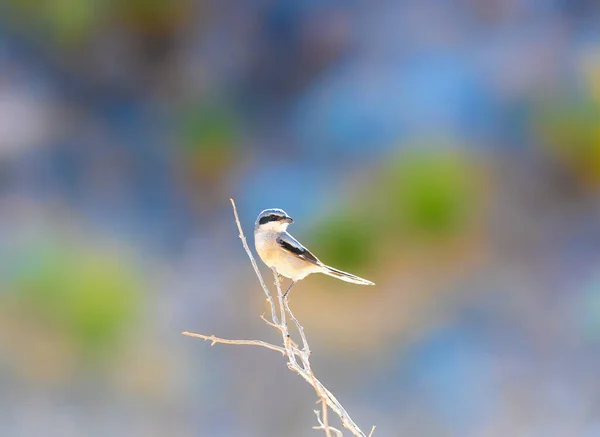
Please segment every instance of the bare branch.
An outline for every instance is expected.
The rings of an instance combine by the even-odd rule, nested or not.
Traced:
[[[357,437],[367,437],[352,420],[344,408],[330,391],[310,372],[310,373],[298,366],[294,366],[290,363],[288,363],[288,368],[289,368],[297,373],[311,385],[314,387],[320,398],[325,398],[327,404],[340,418],[343,426],[353,433]]]
[[[276,313],[274,301],[268,288],[266,285],[255,260],[248,246],[239,218],[236,206],[233,198],[230,198],[233,210],[236,223],[239,233],[239,237],[246,252],[250,260],[258,279],[270,305],[271,308],[272,320],[275,324],[279,323]]]
[[[217,337],[213,335],[209,336],[185,331],[181,334],[191,337],[200,338],[206,341],[211,341],[211,346],[217,343],[235,345],[248,345],[259,346],[280,352],[282,355],[286,355],[286,350],[279,346],[274,345],[264,341],[258,340],[237,340],[225,339]]]

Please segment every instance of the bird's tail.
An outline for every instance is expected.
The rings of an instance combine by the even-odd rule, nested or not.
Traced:
[[[347,282],[363,285],[376,285],[370,281],[348,273],[344,272],[328,266],[324,266],[323,273],[330,276],[334,277]]]

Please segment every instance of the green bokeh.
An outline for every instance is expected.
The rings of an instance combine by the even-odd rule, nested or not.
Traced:
[[[203,102],[197,102],[184,109],[181,115],[182,122],[182,132],[185,145],[189,153],[196,154],[208,151],[214,152],[219,149],[234,147],[237,139],[235,117],[232,111],[222,104],[202,101]]]
[[[417,234],[421,236],[440,236],[462,231],[477,201],[476,181],[474,169],[471,163],[457,153],[429,153],[424,151],[402,154],[394,163],[390,165],[382,184],[382,190],[387,194],[383,205],[390,210],[382,213],[389,217],[388,223],[392,228],[404,234]]]
[[[87,42],[104,22],[110,12],[111,0],[54,0],[49,2],[30,0],[7,0],[9,4],[17,15],[27,22],[30,27],[34,26],[39,36],[43,35],[60,46],[74,46]]]
[[[238,132],[237,119],[233,112],[223,103],[208,100],[193,103],[180,112],[180,136],[182,140],[182,155],[188,172],[194,179],[200,179],[205,183],[214,183],[226,176],[238,160]]]
[[[468,228],[472,216],[480,200],[478,188],[477,167],[462,155],[454,151],[430,153],[425,150],[413,149],[402,153],[384,167],[374,179],[354,191],[352,207],[340,206],[335,215],[324,216],[311,228],[309,246],[317,253],[322,261],[343,269],[358,270],[375,265],[382,246],[402,249],[410,246],[406,243],[419,243],[460,234]]]
[[[600,183],[600,104],[596,101],[586,98],[564,97],[560,95],[539,100],[535,107],[533,122],[533,131],[541,141],[544,151],[558,163],[580,178],[595,184]]]
[[[16,291],[18,300],[25,304],[29,312],[43,322],[60,328],[72,336],[85,351],[100,351],[115,344],[124,333],[129,325],[135,323],[141,304],[141,281],[135,268],[127,258],[111,251],[91,250],[81,245],[49,243],[46,242],[25,247],[16,253],[13,276],[13,287]]]

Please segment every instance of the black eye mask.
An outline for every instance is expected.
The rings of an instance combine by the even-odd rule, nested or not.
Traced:
[[[260,225],[275,221],[279,221],[283,218],[280,216],[279,216],[271,214],[263,217],[259,220],[259,223]]]

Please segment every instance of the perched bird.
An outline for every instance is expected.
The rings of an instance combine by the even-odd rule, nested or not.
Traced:
[[[256,250],[263,261],[270,269],[275,269],[277,273],[292,280],[291,284],[283,297],[287,295],[296,282],[313,273],[322,273],[347,282],[364,285],[376,285],[370,281],[325,265],[306,248],[287,232],[287,227],[294,221],[286,212],[280,209],[266,209],[260,213],[256,220],[254,231]]]

